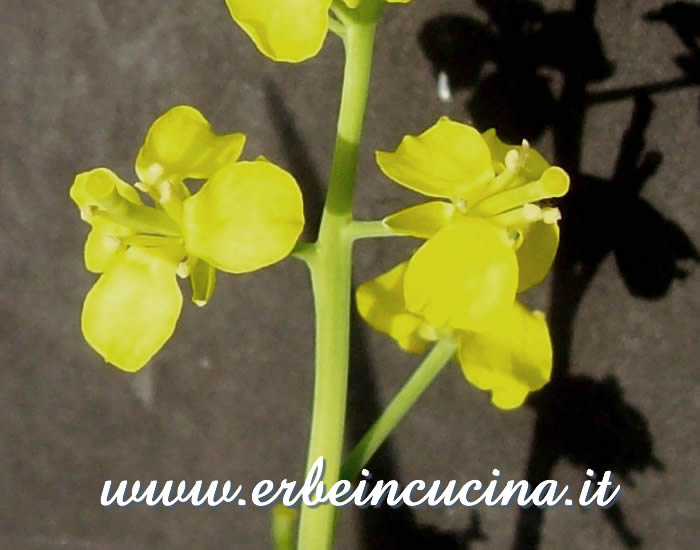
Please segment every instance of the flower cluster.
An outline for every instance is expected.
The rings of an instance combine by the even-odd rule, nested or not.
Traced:
[[[82,313],[82,331],[87,342],[111,364],[130,372],[141,369],[172,335],[182,307],[182,295],[175,276],[191,279],[192,300],[199,306],[206,304],[214,291],[216,270],[232,273],[249,272],[279,261],[290,253],[302,230],[304,222],[301,192],[290,174],[263,158],[248,162],[238,161],[246,139],[242,134],[217,135],[199,111],[187,106],[177,106],[165,113],[153,123],[137,156],[136,171],[140,181],[132,186],[104,167],[77,174],[69,194],[80,210],[81,216],[91,227],[84,248],[86,269],[101,275],[86,297]],[[191,193],[186,180],[207,180],[195,194]],[[143,203],[138,190],[150,196],[153,206]]]
[[[427,239],[411,259],[358,289],[357,299],[361,314],[375,328],[392,336],[407,351],[422,352],[427,342],[447,333],[457,335],[460,345],[459,357],[467,378],[479,388],[492,390],[494,403],[503,409],[520,405],[528,392],[537,389],[548,381],[551,368],[551,346],[545,320],[540,312],[530,312],[516,301],[516,295],[542,281],[552,265],[559,242],[559,210],[542,204],[543,200],[562,196],[568,191],[569,177],[561,168],[551,166],[525,141],[519,146],[511,146],[499,141],[493,129],[481,134],[473,128],[444,118],[419,136],[406,136],[395,152],[377,152],[377,161],[383,172],[399,184],[428,196],[443,199],[420,204],[387,217],[384,222],[393,232]]]
[[[249,36],[264,55],[276,61],[299,62],[314,56],[320,51],[329,29],[330,10],[334,0],[266,0],[262,1],[240,0],[225,0],[234,20]],[[336,0],[350,10],[355,10],[365,4],[383,2],[384,0]],[[385,0],[395,3],[407,3],[412,0]]]

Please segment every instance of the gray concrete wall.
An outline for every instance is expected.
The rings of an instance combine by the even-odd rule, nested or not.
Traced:
[[[231,479],[250,487],[260,479],[297,478],[303,467],[312,385],[312,308],[304,266],[291,260],[251,276],[220,276],[215,298],[203,311],[187,305],[174,338],[143,373],[133,378],[103,364],[81,339],[78,320],[83,297],[95,278],[83,269],[81,248],[87,230],[67,197],[75,172],[106,165],[131,180],[135,155],[151,120],[177,102],[200,107],[219,131],[248,133],[247,156],[262,154],[294,172],[304,186],[312,226],[329,166],[341,73],[341,47],[331,35],[321,55],[302,65],[277,65],[262,57],[229,18],[223,2],[68,0],[0,1],[0,547],[11,549],[268,549],[268,511],[247,507],[150,509],[143,506],[103,509],[98,501],[104,479]],[[410,6],[391,6],[381,27],[357,193],[357,215],[378,218],[419,199],[386,180],[373,165],[373,149],[394,147],[402,135],[421,131],[442,115],[526,137],[573,174],[573,191],[564,204],[562,253],[552,278],[528,298],[531,304],[549,308],[557,355],[555,382],[526,407],[507,414],[490,406],[486,395],[467,384],[457,366],[444,371],[370,466],[376,477],[436,480],[491,479],[491,469],[498,467],[505,478],[549,478],[579,486],[589,465],[612,470],[626,478],[619,506],[608,511],[561,507],[546,511],[493,508],[347,511],[340,524],[338,548],[376,550],[419,548],[529,549],[642,548],[689,549],[698,538],[698,276],[693,244],[700,240],[698,178],[698,4],[666,9],[655,22],[644,15],[665,5],[658,0],[548,1],[527,16],[536,39],[518,40],[518,9],[504,13],[461,0],[417,0]],[[354,336],[348,438],[355,442],[419,361],[357,322]],[[366,280],[407,255],[417,243],[386,240],[358,245],[356,281]],[[435,69],[446,68],[455,87],[452,103],[436,98]]]

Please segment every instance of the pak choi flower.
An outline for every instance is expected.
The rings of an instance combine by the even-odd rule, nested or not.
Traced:
[[[491,392],[492,403],[500,409],[514,409],[523,403],[528,393],[543,387],[550,379],[552,364],[552,349],[546,321],[542,312],[529,310],[516,301],[510,304],[501,319],[501,323],[483,332],[466,331],[447,326],[439,329],[433,326],[423,317],[407,310],[404,294],[404,280],[408,267],[408,262],[403,262],[380,276],[361,285],[356,292],[357,307],[362,317],[375,329],[392,337],[402,349],[414,353],[423,353],[430,343],[448,334],[452,335],[458,343],[458,359],[466,379],[477,388]]]
[[[87,342],[108,362],[126,371],[133,372],[141,369],[172,335],[182,307],[182,295],[175,275],[191,280],[193,302],[201,306],[206,304],[214,291],[216,270],[232,273],[245,273],[270,265],[286,257],[295,245],[304,224],[302,198],[297,183],[291,175],[263,158],[248,162],[238,161],[245,141],[244,134],[217,135],[199,111],[189,106],[177,106],[168,111],[153,123],[137,156],[136,169],[140,181],[132,186],[104,167],[77,174],[69,194],[80,210],[81,216],[91,227],[84,248],[85,268],[101,276],[86,296],[82,313],[82,331]],[[207,180],[195,194],[190,192],[185,179]],[[155,206],[143,204],[137,189],[148,194]]]
[[[329,12],[334,0],[225,0],[233,19],[249,36],[264,55],[276,61],[299,62],[315,56],[321,49],[329,28]],[[356,9],[364,3],[376,3],[384,0],[336,0],[351,9]],[[407,3],[412,0],[386,0],[393,3]]]
[[[406,269],[404,290],[407,310],[424,318],[434,327],[450,326],[457,329],[482,331],[499,325],[512,309],[515,296],[543,280],[552,265],[559,242],[559,210],[542,204],[542,200],[563,196],[569,188],[569,176],[560,168],[551,166],[524,141],[520,146],[506,145],[499,140],[492,129],[482,134],[473,128],[443,117],[432,127],[418,136],[405,136],[395,152],[377,152],[377,161],[382,171],[395,182],[424,195],[448,200],[430,201],[404,210],[385,218],[384,223],[396,233],[427,239],[410,260]]]

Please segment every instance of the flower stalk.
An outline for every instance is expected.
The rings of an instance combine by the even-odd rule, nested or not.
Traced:
[[[377,450],[392,432],[438,375],[454,356],[457,348],[455,340],[448,335],[440,339],[392,400],[383,412],[347,457],[342,467],[341,478],[351,481],[355,479]]]
[[[324,457],[326,467],[323,482],[328,488],[340,479],[346,409],[349,350],[351,287],[352,220],[352,205],[359,146],[363,125],[370,79],[376,20],[368,21],[346,21],[343,39],[346,55],[342,97],[338,121],[337,136],[329,186],[317,242],[313,251],[305,250],[304,258],[310,268],[315,302],[316,323],[314,395],[310,438],[307,462],[307,472],[320,455]],[[299,526],[297,548],[307,550],[330,550],[333,540],[335,509],[329,506],[320,506],[315,508],[302,507]]]

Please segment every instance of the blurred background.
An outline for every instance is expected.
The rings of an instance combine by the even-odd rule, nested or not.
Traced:
[[[689,549],[698,542],[699,445],[697,421],[700,405],[698,362],[698,206],[700,15],[699,3],[652,0],[565,1],[419,0],[407,6],[390,6],[380,27],[356,202],[359,218],[379,218],[421,199],[385,179],[373,164],[373,149],[393,149],[404,134],[422,132],[442,114],[484,129],[495,126],[502,137],[517,141],[524,137],[572,175],[572,191],[562,203],[562,248],[548,282],[526,297],[528,304],[548,310],[556,355],[553,382],[517,411],[504,412],[491,407],[488,395],[468,385],[456,364],[444,371],[369,466],[375,479],[490,480],[493,467],[506,479],[554,480],[580,488],[587,468],[613,471],[624,492],[612,509],[447,508],[346,510],[340,523],[338,549],[415,549]],[[251,507],[101,508],[99,498],[104,480],[230,480],[250,488],[261,479],[299,478],[303,469],[312,391],[312,305],[305,267],[292,259],[252,275],[220,277],[214,300],[203,310],[186,303],[175,337],[144,371],[132,377],[106,365],[80,338],[79,319],[82,300],[95,278],[82,267],[82,246],[87,230],[67,194],[75,173],[101,165],[134,182],[133,162],[150,122],[171,106],[185,102],[201,109],[219,132],[247,133],[246,159],[262,154],[294,173],[305,191],[309,237],[313,237],[328,174],[342,71],[342,46],[331,34],[320,56],[300,65],[277,65],[261,56],[230,19],[223,1],[0,0],[0,547],[11,549],[269,549],[269,511]],[[420,361],[354,320],[347,444],[356,442]],[[405,258],[419,243],[408,239],[386,239],[357,245],[355,282],[362,282]],[[438,98],[437,78],[448,84]]]

